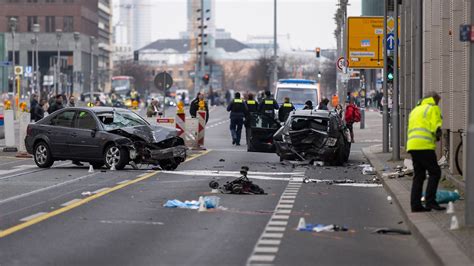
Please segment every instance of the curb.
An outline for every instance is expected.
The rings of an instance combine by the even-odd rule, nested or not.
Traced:
[[[362,148],[362,152],[376,170],[377,174],[381,179],[384,187],[391,195],[400,210],[404,220],[412,233],[436,265],[473,265],[474,262],[470,260],[468,256],[462,252],[454,240],[440,227],[436,223],[432,221],[429,215],[422,213],[412,213],[410,206],[410,192],[395,179],[385,179],[381,178],[384,164],[372,150],[381,145],[377,145],[366,148]]]

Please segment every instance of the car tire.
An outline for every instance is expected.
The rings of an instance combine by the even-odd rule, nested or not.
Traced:
[[[120,148],[113,144],[108,146],[107,147],[104,152],[104,158],[105,166],[110,169],[112,166],[114,163],[117,170],[121,170],[125,168],[129,161],[129,155],[128,151],[124,148]]]
[[[49,168],[53,165],[54,161],[52,157],[51,151],[48,145],[44,141],[40,141],[42,142],[37,143],[34,148],[33,153],[34,160],[37,166],[41,168]]]
[[[167,160],[163,160],[159,161],[159,164],[162,169],[168,171],[172,171],[176,169],[179,165],[180,164],[176,162],[175,159],[165,159]]]

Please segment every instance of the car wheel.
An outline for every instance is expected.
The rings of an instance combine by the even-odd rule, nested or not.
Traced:
[[[37,166],[41,168],[48,168],[52,166],[54,162],[51,153],[49,146],[44,142],[42,141],[35,145],[34,152],[34,160]]]
[[[111,168],[113,164],[117,170],[121,170],[127,165],[129,160],[128,155],[128,151],[124,148],[120,148],[115,145],[109,145],[105,150],[104,155],[104,159],[105,165],[107,168]]]

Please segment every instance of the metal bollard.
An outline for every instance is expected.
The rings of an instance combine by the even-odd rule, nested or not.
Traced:
[[[4,113],[4,121],[5,141],[5,145],[6,147],[2,150],[5,152],[17,152],[17,150],[15,138],[15,126],[14,115],[14,111],[10,109],[11,110],[5,110]]]
[[[361,108],[361,118],[360,125],[360,129],[364,129],[365,127],[365,108]]]

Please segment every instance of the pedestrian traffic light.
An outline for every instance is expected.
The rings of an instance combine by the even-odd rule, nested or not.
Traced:
[[[205,85],[208,85],[210,80],[210,76],[209,74],[205,74],[202,78],[203,81]]]
[[[394,75],[394,61],[392,57],[388,57],[387,60],[387,69],[386,78],[388,83],[393,83]]]
[[[318,46],[316,49],[316,58],[320,58],[320,54],[321,50]]]

